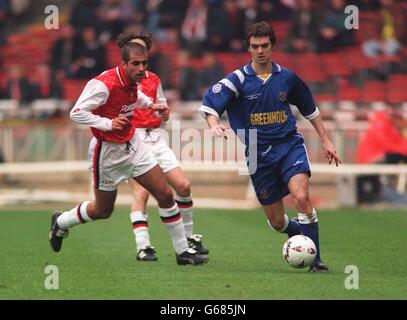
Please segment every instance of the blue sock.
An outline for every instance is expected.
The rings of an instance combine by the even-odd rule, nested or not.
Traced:
[[[303,234],[308,237],[312,239],[316,247],[317,251],[316,257],[315,260],[317,262],[321,261],[320,254],[319,241],[318,222],[311,222],[313,223],[303,224],[300,223],[300,227]]]
[[[288,234],[288,237],[291,238],[291,237],[296,235],[301,234],[301,231],[299,223],[291,219],[288,222],[288,224],[285,230],[281,232]]]

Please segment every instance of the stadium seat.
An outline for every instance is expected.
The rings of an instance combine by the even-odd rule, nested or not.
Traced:
[[[106,59],[107,67],[110,68],[117,66],[120,63],[121,59],[119,50],[117,45],[115,41],[110,41],[105,45],[106,53]]]
[[[352,86],[348,86],[346,87],[340,87],[338,90],[337,96],[337,100],[350,101],[359,102],[361,97],[361,93],[358,88]]]
[[[407,101],[407,74],[395,74],[391,76],[390,76],[389,80],[387,83],[386,93],[387,95],[387,100],[389,103],[393,103],[397,104],[402,103]]]
[[[369,103],[379,101],[384,101],[385,99],[385,86],[383,82],[379,81],[366,81],[363,86],[361,101],[367,103]]]
[[[62,84],[64,95],[64,99],[74,104],[80,95],[87,82],[87,80],[77,80],[67,79],[63,81],[62,80]]]

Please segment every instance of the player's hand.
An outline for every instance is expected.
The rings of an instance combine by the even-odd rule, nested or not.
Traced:
[[[228,129],[225,125],[221,124],[219,124],[210,128],[211,135],[220,137],[221,136],[225,137],[226,140],[227,136],[226,138],[227,129]]]
[[[154,106],[156,106],[160,109],[154,111],[154,115],[155,115],[160,118],[162,122],[165,122],[169,120],[169,115],[170,113],[169,108],[167,105],[163,104],[157,104]]]
[[[119,115],[119,116],[113,119],[112,122],[112,131],[115,130],[123,130],[126,126],[130,125],[130,121],[127,117],[123,115]]]
[[[164,104],[151,104],[149,107],[151,110],[156,111],[160,114],[166,112],[164,111],[168,111],[169,113],[169,109],[168,105]]]
[[[328,161],[330,165],[334,159],[335,162],[336,167],[337,166],[342,163],[337,154],[335,148],[330,141],[327,141],[323,143],[324,155]]]

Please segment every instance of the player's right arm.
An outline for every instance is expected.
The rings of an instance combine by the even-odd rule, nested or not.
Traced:
[[[220,120],[218,116],[212,114],[208,114],[206,119],[208,126],[210,129],[212,135],[217,136],[223,136],[225,135],[228,128],[228,127],[224,125],[219,122]]]
[[[227,106],[232,104],[239,95],[239,88],[242,82],[236,72],[229,74],[226,78],[221,80],[206,91],[203,97],[203,101],[199,111],[206,120],[212,134],[220,137],[226,133],[227,127],[220,123],[220,118]]]
[[[94,114],[91,111],[106,103],[109,96],[109,91],[105,84],[101,80],[91,79],[86,85],[76,103],[70,113],[70,118],[74,121],[81,124],[85,124],[97,129],[105,131],[110,131],[114,129],[120,129],[125,119],[118,119],[113,127],[114,120]]]

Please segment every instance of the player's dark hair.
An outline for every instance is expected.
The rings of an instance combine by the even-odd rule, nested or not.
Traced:
[[[124,44],[121,48],[121,59],[125,62],[127,63],[129,61],[132,54],[138,55],[142,55],[147,54],[147,48],[144,46],[138,43],[131,43],[131,42]]]
[[[146,44],[147,48],[147,50],[150,50],[152,46],[152,33],[145,31],[141,31],[143,32],[126,32],[122,33],[118,36],[117,43],[119,47],[120,48],[121,48],[126,44],[130,43],[132,40],[137,39],[143,40]]]
[[[254,24],[249,28],[245,41],[246,47],[249,48],[250,46],[250,38],[253,37],[269,37],[272,47],[274,47],[276,43],[276,38],[275,33],[273,29],[266,21],[262,21]]]

